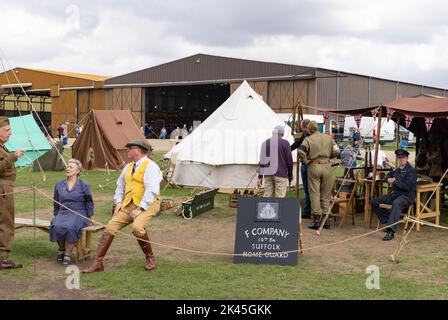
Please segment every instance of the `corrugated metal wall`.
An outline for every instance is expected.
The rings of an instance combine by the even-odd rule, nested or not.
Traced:
[[[422,86],[420,86],[409,84],[403,83],[399,83],[398,88],[398,96],[397,98],[407,97],[411,97],[419,95],[423,93]]]
[[[445,94],[445,90],[433,88],[423,87],[423,93],[434,95],[440,96],[444,96]]]
[[[325,108],[332,108],[341,110],[348,109],[353,109],[384,104],[403,97],[413,97],[424,93],[435,95],[443,96],[447,93],[444,89],[430,88],[417,85],[367,77],[350,74],[346,74],[340,73],[339,79],[336,73],[321,71],[316,72],[317,78],[317,106]]]
[[[308,105],[310,101],[309,94],[310,91],[309,86],[310,80],[297,80],[293,81],[270,81],[248,82],[251,86],[276,113],[288,113],[292,111],[292,108],[300,102],[304,105]],[[238,88],[241,83],[240,82],[230,83],[230,95]],[[313,94],[314,96],[314,89]]]
[[[117,88],[115,89],[110,89],[105,93],[106,107],[112,110],[130,110],[136,123],[140,127],[142,124],[143,114],[144,110],[142,108],[142,88]]]
[[[357,76],[344,75],[339,78],[339,107],[348,108],[348,109],[369,107],[369,79],[365,77]]]
[[[388,103],[396,99],[396,93],[397,83],[395,82],[378,79],[370,79],[370,106],[375,106]]]
[[[337,85],[338,81],[334,73],[327,72],[321,71],[316,72],[317,81],[317,106],[329,108],[336,108],[337,104]]]

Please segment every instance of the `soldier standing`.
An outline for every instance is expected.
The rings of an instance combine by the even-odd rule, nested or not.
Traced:
[[[305,138],[299,149],[299,157],[302,162],[307,165],[308,169],[307,175],[308,179],[308,185],[311,203],[311,212],[315,222],[308,227],[312,229],[319,229],[320,225],[320,220],[323,214],[327,214],[330,209],[332,182],[332,173],[330,159],[336,157],[340,152],[339,148],[329,135],[318,132],[318,125],[316,121],[310,121],[308,128],[310,135]],[[324,228],[331,228],[328,218]]]
[[[12,134],[8,117],[1,116],[0,119],[0,270],[5,269],[14,269],[21,268],[23,265],[15,263],[9,259],[14,235],[14,206],[13,187],[16,176],[16,171],[13,164],[24,154],[24,151],[18,150],[13,153],[9,152],[4,145]]]

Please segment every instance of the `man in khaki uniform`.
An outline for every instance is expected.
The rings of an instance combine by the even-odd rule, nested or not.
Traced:
[[[14,234],[14,206],[13,187],[16,176],[16,172],[14,166],[14,162],[25,153],[20,149],[13,153],[9,152],[4,145],[12,134],[10,125],[7,117],[1,116],[0,119],[0,270],[5,269],[14,269],[21,268],[22,265],[9,260]]]
[[[299,159],[308,166],[307,177],[311,203],[311,212],[314,218],[314,223],[308,227],[315,230],[319,229],[321,216],[326,214],[330,208],[331,196],[331,192],[333,184],[331,164],[329,159],[336,157],[340,152],[338,147],[331,137],[318,131],[318,125],[316,121],[312,121],[307,125],[311,135],[306,137],[299,149]],[[324,227],[330,228],[329,218]]]

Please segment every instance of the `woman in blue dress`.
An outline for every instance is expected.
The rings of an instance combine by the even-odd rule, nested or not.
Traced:
[[[83,228],[90,225],[88,218],[92,219],[94,212],[94,205],[90,190],[89,184],[79,178],[82,168],[82,164],[77,159],[70,159],[67,164],[66,173],[66,179],[57,182],[54,191],[54,207],[54,217],[51,223],[50,230],[50,241],[58,243],[59,248],[57,260],[65,265],[71,264],[71,254],[74,248],[81,237]],[[67,207],[81,215],[82,217],[65,208]]]

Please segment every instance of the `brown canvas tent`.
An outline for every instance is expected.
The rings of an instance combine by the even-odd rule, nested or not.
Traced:
[[[92,110],[87,117],[81,135],[77,138],[72,147],[72,157],[81,161],[84,167],[88,169],[98,168],[117,169],[121,169],[125,163],[129,162],[125,145],[131,140],[144,140],[145,138],[136,124],[129,110]]]

